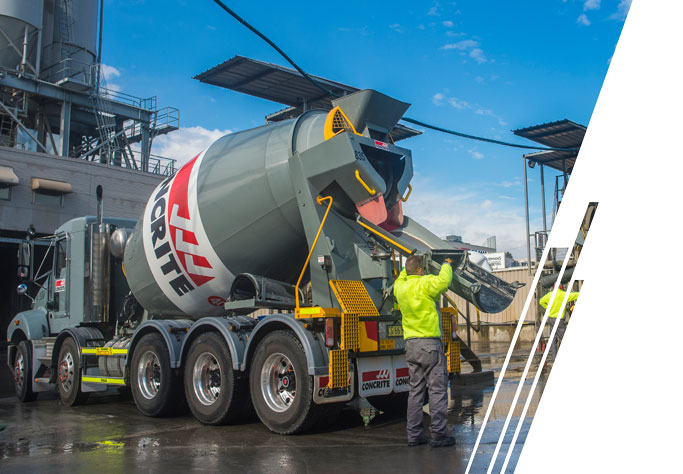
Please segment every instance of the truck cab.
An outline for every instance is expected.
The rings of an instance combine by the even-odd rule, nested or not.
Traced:
[[[8,363],[15,379],[17,394],[21,400],[35,398],[36,392],[53,388],[55,379],[55,365],[52,361],[56,343],[65,332],[83,332],[100,333],[105,340],[115,335],[116,315],[120,312],[129,289],[123,271],[121,259],[112,258],[109,251],[111,235],[118,229],[124,234],[135,226],[135,221],[128,219],[105,218],[100,221],[96,216],[85,216],[70,220],[58,228],[53,235],[26,242],[22,245],[23,261],[26,265],[26,282],[17,290],[33,300],[31,309],[18,313],[12,320],[8,329]],[[37,242],[48,248],[40,257],[34,253]]]

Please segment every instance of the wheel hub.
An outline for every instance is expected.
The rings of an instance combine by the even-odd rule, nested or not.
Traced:
[[[14,382],[20,385],[23,383],[24,375],[24,361],[23,354],[21,354],[16,357],[14,365]]]
[[[209,406],[216,402],[220,396],[222,378],[220,365],[214,355],[208,352],[203,352],[196,360],[193,367],[193,388],[196,396],[200,403],[206,406]]]
[[[270,355],[265,361],[262,367],[261,374],[261,390],[264,399],[269,408],[276,412],[284,412],[292,406],[296,396],[296,376],[292,362],[287,356],[281,353],[276,353]]]
[[[161,386],[161,368],[159,360],[156,354],[151,351],[146,351],[141,357],[138,364],[137,377],[138,386],[143,397],[147,399],[153,399],[157,394]]]
[[[66,392],[70,391],[73,383],[74,373],[74,361],[71,353],[67,352],[64,357],[60,362],[58,369],[58,378],[63,388]]]

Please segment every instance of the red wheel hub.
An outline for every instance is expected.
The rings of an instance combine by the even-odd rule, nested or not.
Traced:
[[[14,379],[15,383],[18,383],[21,377],[21,369],[20,365],[18,361],[16,361],[14,365]]]
[[[68,365],[66,361],[62,361],[59,366],[58,371],[58,376],[59,380],[63,383],[67,380],[68,376]]]

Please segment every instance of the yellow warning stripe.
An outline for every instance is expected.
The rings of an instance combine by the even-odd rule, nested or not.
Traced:
[[[103,384],[122,385],[126,386],[124,378],[110,378],[100,377],[86,376],[82,376],[82,382],[99,383]]]
[[[110,355],[128,355],[128,349],[115,348],[109,347],[99,347],[93,348],[91,347],[87,348],[81,347],[81,353],[85,355],[112,356]]]

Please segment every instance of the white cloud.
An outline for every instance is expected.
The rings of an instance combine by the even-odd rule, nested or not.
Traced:
[[[466,101],[458,99],[454,97],[450,97],[446,100],[451,106],[459,110],[469,109],[471,108],[470,104]]]
[[[444,102],[459,110],[470,109],[471,105],[467,101],[459,99],[455,97],[448,97],[441,93],[437,93],[432,96],[432,101],[435,105],[440,106],[444,105]]]
[[[489,236],[496,235],[498,251],[510,250],[517,258],[525,256],[525,220],[523,210],[513,199],[493,197],[486,191],[482,191],[480,186],[471,186],[471,189],[458,186],[447,188],[435,186],[433,182],[420,176],[416,176],[412,183],[414,190],[410,198],[404,205],[405,214],[419,222],[436,235],[440,236],[453,234],[462,236],[464,241],[475,244],[482,244]]]
[[[474,150],[468,150],[468,152],[473,158],[478,159],[476,160],[482,159],[486,156],[485,155],[481,153]]]
[[[585,13],[582,13],[577,19],[577,24],[579,24],[585,26],[589,26],[591,23]]]
[[[631,5],[632,0],[621,0],[617,7],[617,11],[611,15],[610,14],[610,19],[617,20],[621,20],[621,21],[625,20]]]
[[[600,9],[601,4],[601,0],[585,0],[584,5],[584,11],[592,10],[596,10]]]
[[[432,98],[432,102],[436,105],[439,106],[444,104],[442,102],[445,97],[444,94],[440,93],[436,93]]]
[[[469,50],[469,57],[479,64],[489,62],[483,50],[479,47],[480,45],[479,41],[472,39],[466,39],[453,43],[449,43],[444,45],[439,49],[448,50],[456,50],[464,52]]]
[[[469,54],[471,58],[475,60],[479,65],[488,61],[483,51],[479,48],[475,48],[471,50]]]
[[[120,77],[121,75],[120,71],[116,68],[112,66],[106,64],[102,64],[101,67],[101,72],[105,80],[109,80]]]
[[[420,30],[425,30],[425,28],[424,24],[419,24],[417,28]]]
[[[389,28],[398,33],[400,33],[402,32],[401,25],[397,23],[396,23],[389,25]]]
[[[177,160],[178,168],[186,163],[222,136],[231,133],[231,130],[207,129],[200,126],[182,128],[178,130],[155,138],[153,142],[152,154],[174,159]]]
[[[495,118],[498,122],[500,126],[507,126],[508,124],[502,117],[490,109],[480,107],[475,110],[476,115],[489,116]]]
[[[446,96],[444,93],[438,92],[432,96],[433,105],[440,106],[447,104],[458,110],[473,110],[474,113],[478,115],[492,117],[496,119],[499,125],[504,127],[509,124],[503,119],[504,118],[493,111],[478,104],[473,104],[465,100],[450,96]]]
[[[464,50],[472,48],[475,48],[479,46],[479,42],[471,39],[466,39],[468,40],[463,40],[456,43],[452,43],[443,45],[440,49],[447,50],[453,50],[451,49],[460,50]]]
[[[435,3],[430,9],[427,14],[427,15],[432,16],[438,16],[440,15],[438,10],[440,6],[438,2],[435,2]]]
[[[100,86],[106,90],[100,92],[105,96],[113,98],[113,94],[110,92],[118,92],[121,90],[121,86],[113,82],[111,82],[121,77],[120,71],[116,68],[112,66],[106,64],[102,64],[100,70],[101,71]]]
[[[444,21],[442,23],[445,27],[450,28],[454,26],[454,23],[452,21],[448,20]]]
[[[516,178],[512,181],[504,181],[499,185],[506,188],[515,187],[521,186],[521,180],[518,178]]]

